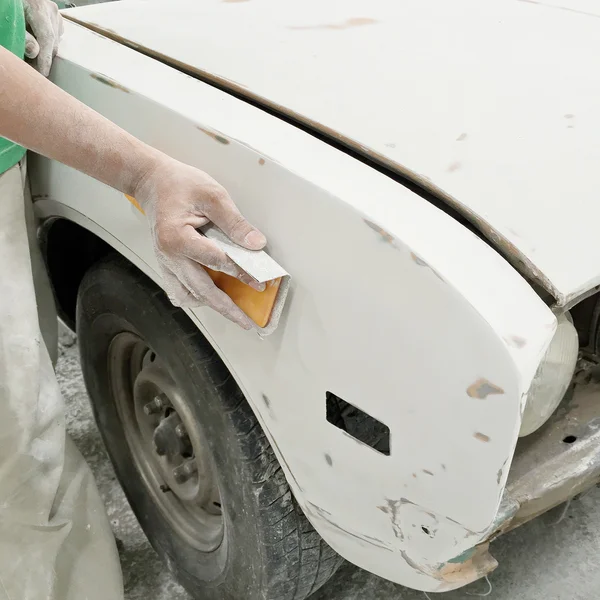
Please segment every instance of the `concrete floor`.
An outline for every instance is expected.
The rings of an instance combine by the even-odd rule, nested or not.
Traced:
[[[600,597],[600,491],[595,489],[587,495],[571,504],[562,520],[554,525],[563,512],[562,507],[507,535],[492,544],[492,553],[501,564],[490,578],[493,587],[489,598],[495,600],[592,600]],[[58,370],[59,381],[67,403],[69,432],[91,466],[106,504],[115,535],[122,542],[121,555],[127,600],[192,600],[175,581],[157,558],[138,525],[117,482],[91,414],[80,371],[76,344],[64,336]],[[424,594],[392,584],[346,564],[327,585],[314,596],[314,600],[361,600],[368,598],[379,600],[424,600]],[[429,594],[441,600],[464,600],[484,593],[489,589],[485,581],[479,581],[464,589],[442,595]]]

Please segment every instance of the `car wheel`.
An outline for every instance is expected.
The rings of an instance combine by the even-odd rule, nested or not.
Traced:
[[[77,322],[82,367],[95,417],[120,482],[136,516],[151,543],[193,597],[205,600],[303,600],[327,581],[343,560],[320,538],[297,505],[275,455],[254,414],[223,362],[185,313],[171,305],[162,290],[121,257],[113,255],[93,266],[83,279],[78,293]]]

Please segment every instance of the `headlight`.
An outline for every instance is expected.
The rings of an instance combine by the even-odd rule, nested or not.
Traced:
[[[535,431],[545,423],[560,403],[571,381],[574,371],[578,354],[578,337],[577,332],[570,318],[566,313],[558,317],[557,329],[545,355],[538,368],[529,390],[519,435],[525,436]]]

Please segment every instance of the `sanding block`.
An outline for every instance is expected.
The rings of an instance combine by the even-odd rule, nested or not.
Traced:
[[[271,334],[277,328],[289,288],[290,276],[277,262],[264,251],[255,251],[246,249],[232,242],[219,228],[212,224],[208,224],[199,231],[213,242],[235,263],[258,282],[266,284],[265,290],[261,293],[234,277],[221,272],[214,271],[205,267],[217,287],[231,297],[234,302],[257,326],[257,331],[263,336]]]
[[[270,335],[277,327],[289,289],[290,276],[281,266],[264,251],[256,251],[248,250],[232,242],[219,228],[212,224],[200,228],[199,232],[211,240],[235,263],[258,282],[266,284],[265,290],[261,293],[234,277],[208,268],[203,266],[217,287],[230,296],[236,305],[256,324],[258,333],[262,336]],[[140,213],[146,214],[139,203],[132,196],[124,195]]]

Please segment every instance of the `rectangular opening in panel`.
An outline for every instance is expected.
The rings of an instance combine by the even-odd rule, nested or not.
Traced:
[[[350,435],[358,441],[387,456],[390,456],[390,431],[387,426],[358,408],[350,404],[329,391],[326,394],[326,417],[328,422]]]

